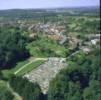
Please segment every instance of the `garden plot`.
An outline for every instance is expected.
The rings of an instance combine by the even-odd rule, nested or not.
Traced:
[[[48,61],[38,67],[30,72],[24,75],[24,78],[25,76],[28,80],[29,78],[29,81],[33,82],[37,82],[40,86],[44,94],[46,94],[48,89],[50,79],[51,81],[53,77],[54,78],[59,71],[64,68],[66,64],[65,61],[67,59],[63,58],[59,58],[51,57],[53,58],[48,58]]]

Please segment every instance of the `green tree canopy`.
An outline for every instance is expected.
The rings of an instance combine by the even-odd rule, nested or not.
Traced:
[[[29,54],[25,47],[26,43],[26,38],[21,35],[21,33],[20,29],[12,27],[8,27],[4,28],[1,28],[0,31],[0,67],[3,68],[8,68],[14,64],[19,60],[24,59],[29,56]]]

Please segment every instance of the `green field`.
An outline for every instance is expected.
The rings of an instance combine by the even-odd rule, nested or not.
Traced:
[[[17,73],[16,75],[21,76],[29,72],[40,65],[44,63],[46,61],[40,60],[38,61],[33,62],[26,67],[22,70]]]
[[[41,37],[35,41],[32,42],[27,45],[27,49],[28,48],[31,55],[35,57],[52,57],[56,56],[59,57],[57,56],[64,57],[65,57],[66,48],[64,46],[60,45],[55,41],[54,41],[49,38],[43,37]]]
[[[18,70],[25,65],[31,61],[27,60],[24,60],[26,61],[19,62],[14,68],[7,70],[2,70],[3,76],[7,78],[8,78],[12,75]],[[30,71],[34,68],[35,68],[41,64],[45,62],[46,61],[40,60],[36,61],[34,63],[34,61],[30,64],[24,68],[15,75],[19,75],[17,76],[22,75]]]

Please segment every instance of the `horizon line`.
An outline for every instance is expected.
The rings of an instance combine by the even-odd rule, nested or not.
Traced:
[[[71,8],[83,8],[87,7],[85,8],[90,7],[95,7],[100,8],[99,5],[93,5],[91,6],[76,6],[64,7],[48,7],[42,8],[44,7],[40,8],[9,8],[5,9],[7,8],[3,9],[0,9],[1,10],[25,10],[30,9],[28,10],[33,10],[36,9],[34,10],[41,9],[57,9],[68,8],[66,9]]]

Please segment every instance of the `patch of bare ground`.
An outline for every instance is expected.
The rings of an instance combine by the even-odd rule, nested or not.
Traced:
[[[38,67],[30,72],[24,75],[24,77],[28,78],[29,80],[29,81],[33,82],[37,82],[40,86],[44,94],[46,94],[48,90],[49,84],[49,83],[56,75],[60,70],[64,68],[66,64],[65,61],[66,59],[65,58],[61,58],[51,57],[52,58],[48,58],[48,60],[43,64]]]

